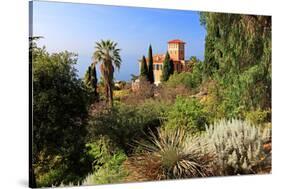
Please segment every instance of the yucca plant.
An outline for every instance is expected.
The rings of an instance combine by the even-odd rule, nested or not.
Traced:
[[[217,174],[220,175],[230,175],[258,173],[265,169],[271,168],[271,153],[267,152],[265,148],[264,149],[264,144],[270,141],[271,132],[270,128],[266,128],[262,130],[260,127],[256,127],[248,123],[250,122],[234,119],[228,121],[226,120],[222,120],[212,125],[206,127],[206,141],[209,145],[210,151],[215,151],[217,159],[215,163],[216,163],[219,168]]]
[[[135,181],[143,175],[143,180],[179,179],[183,178],[202,177],[211,176],[212,172],[211,165],[212,155],[205,150],[207,144],[199,140],[201,138],[189,136],[184,129],[180,128],[176,130],[168,129],[159,129],[156,135],[151,133],[151,143],[141,143],[141,144],[147,153],[142,154],[136,156],[129,159],[131,168],[135,170],[140,170],[136,176]]]

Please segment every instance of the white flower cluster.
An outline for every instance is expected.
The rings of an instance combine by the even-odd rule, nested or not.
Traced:
[[[228,121],[222,120],[218,122],[213,125],[206,127],[206,138],[205,138],[208,142],[210,150],[214,152],[217,156],[217,160],[216,164],[220,167],[221,175],[244,174],[255,173],[254,169],[256,169],[262,162],[268,158],[272,156],[265,152],[263,145],[270,139],[271,133],[271,129],[267,128],[262,129],[262,128],[251,125],[250,123],[242,120],[233,119]]]

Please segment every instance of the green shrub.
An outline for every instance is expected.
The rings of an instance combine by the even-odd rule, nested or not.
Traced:
[[[203,106],[197,99],[193,98],[184,98],[178,97],[175,102],[175,103],[167,113],[167,120],[165,123],[165,127],[170,128],[177,128],[181,127],[185,128],[188,132],[194,133],[202,131],[205,129],[205,126],[208,122],[208,113],[205,111]]]
[[[265,123],[269,121],[268,119],[270,112],[271,111],[258,109],[257,110],[248,112],[245,113],[245,118],[252,123],[256,125],[259,125]]]
[[[203,76],[202,73],[203,66],[202,68],[202,63],[195,63],[193,67],[193,71],[191,72],[187,72],[175,73],[170,76],[168,81],[165,83],[170,87],[176,87],[180,85],[184,85],[186,88],[191,89],[196,89],[201,84]]]
[[[91,156],[94,160],[92,166],[93,166],[93,170],[97,170],[98,169],[104,164],[107,162],[109,154],[113,154],[117,152],[118,152],[119,149],[113,145],[113,143],[106,137],[102,137],[102,135],[99,139],[94,142],[90,143],[89,142],[86,146],[88,150],[87,152],[89,156]]]
[[[37,179],[37,183],[38,187],[53,186],[51,185],[56,186],[61,183],[59,181],[58,183],[58,178],[60,178],[63,173],[64,169],[62,168],[55,168],[57,169],[53,169],[47,172],[42,173]]]
[[[153,101],[146,101],[146,102],[137,106],[127,105],[120,103],[117,104],[111,109],[103,111],[96,115],[91,118],[90,123],[89,129],[90,134],[90,138],[93,139],[100,135],[109,137],[111,141],[115,143],[119,148],[123,149],[126,153],[130,153],[132,150],[132,145],[133,141],[144,137],[146,132],[147,132],[148,128],[152,129],[160,126],[160,120],[165,110],[165,104],[159,102]]]
[[[188,88],[193,88],[194,84],[192,78],[192,74],[188,72],[183,72],[181,73],[175,73],[171,75],[169,79],[166,83],[169,87],[175,87],[181,85],[183,85]]]
[[[96,143],[91,143],[86,146],[89,148],[89,154],[91,154],[96,160],[94,163],[93,169],[93,173],[87,176],[83,182],[82,185],[83,185],[105,184],[122,182],[122,181],[127,174],[125,170],[122,167],[122,163],[127,159],[126,155],[122,151],[117,149],[113,149],[109,140],[103,137],[102,138],[95,142]]]
[[[206,138],[210,148],[216,153],[217,157],[216,163],[219,168],[217,174],[220,175],[227,175],[246,174],[257,173],[262,169],[266,167],[271,167],[271,155],[264,150],[263,145],[266,142],[270,139],[270,129],[268,128],[262,131],[261,128],[252,126],[249,122],[234,119],[230,121],[222,120],[206,128]]]
[[[160,126],[158,125],[153,124],[153,122],[157,122],[158,123],[164,119],[169,108],[169,103],[159,100],[146,100],[146,101],[137,107],[137,109],[139,116],[143,117],[144,123],[146,123],[146,125],[151,125]],[[158,121],[155,121],[156,120]]]
[[[95,159],[91,156],[85,152],[82,157],[78,157],[80,156],[76,157],[79,158],[79,163],[75,164],[67,165],[63,162],[65,161],[63,156],[59,156],[53,157],[51,156],[47,157],[51,160],[45,161],[40,161],[37,165],[36,163],[35,171],[37,174],[37,187],[52,187],[64,185],[71,185],[69,184],[77,185],[81,184],[83,180],[92,169],[91,164]],[[84,175],[77,175],[78,171],[74,172],[73,169],[78,170],[84,173]],[[68,157],[71,158],[75,158],[73,157]]]

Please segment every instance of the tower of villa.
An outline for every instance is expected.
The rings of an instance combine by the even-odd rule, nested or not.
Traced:
[[[174,66],[174,71],[179,73],[185,71],[186,71],[186,69],[188,61],[186,60],[185,59],[185,42],[181,40],[177,39],[169,41],[168,42],[168,50],[167,50],[169,54],[171,59],[173,60]],[[165,58],[165,54],[154,54],[153,57],[153,69],[155,84],[158,85],[161,81],[162,72],[163,68],[163,63]],[[141,61],[139,61],[139,69],[141,66]]]
[[[180,61],[185,59],[185,42],[184,42],[180,40],[173,40],[168,42],[168,51],[170,56],[173,61]]]

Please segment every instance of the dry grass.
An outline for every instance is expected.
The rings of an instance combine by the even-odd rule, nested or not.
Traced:
[[[121,98],[120,99],[121,102],[132,105],[137,105],[141,103],[142,103],[148,99],[152,99],[154,96],[155,89],[155,85],[154,84],[150,84],[150,82],[143,80],[140,83],[140,88],[136,91],[134,91],[130,90],[130,93],[128,95]]]
[[[124,163],[124,168],[129,171],[129,176],[124,180],[128,182],[141,181],[151,181],[160,180],[161,178],[161,174],[159,174],[161,171],[161,160],[160,158],[155,156],[151,156],[151,154],[147,153],[143,153],[145,154],[139,154],[138,156],[134,156],[129,158]]]
[[[168,102],[174,102],[174,101],[178,95],[179,96],[187,97],[193,93],[184,86],[182,85],[175,86],[177,87],[171,87],[167,85],[161,85],[157,87],[155,91],[155,96],[158,98]]]

